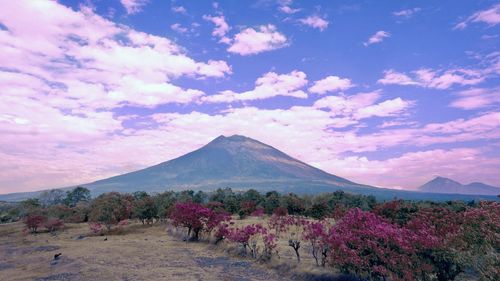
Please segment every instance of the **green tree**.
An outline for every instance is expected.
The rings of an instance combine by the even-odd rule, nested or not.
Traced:
[[[98,196],[91,204],[91,210],[89,218],[90,221],[104,224],[109,231],[112,226],[117,224],[123,220],[129,219],[131,214],[133,201],[133,196],[127,194],[123,195],[119,193],[115,192],[107,193]]]
[[[79,186],[72,190],[71,191],[67,191],[66,196],[64,200],[64,202],[67,206],[72,207],[76,206],[77,203],[82,202],[89,202],[91,199],[90,191],[87,188]]]
[[[263,206],[266,213],[267,214],[272,214],[275,209],[279,207],[280,207],[280,195],[278,192],[274,191],[269,191],[271,192],[267,192],[264,199]]]

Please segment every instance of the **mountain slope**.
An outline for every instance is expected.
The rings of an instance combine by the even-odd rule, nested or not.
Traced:
[[[182,189],[186,188],[201,189],[229,186],[234,188],[279,189],[285,191],[288,185],[302,184],[307,183],[311,185],[324,184],[336,186],[345,186],[362,187],[362,186],[340,177],[332,175],[297,160],[270,146],[243,136],[235,135],[230,137],[220,136],[201,148],[180,157],[148,168],[83,185],[90,189],[102,191],[118,190],[124,192],[140,189],[150,191],[162,191],[168,189]]]
[[[419,190],[424,192],[445,193],[461,194],[482,195],[496,195],[500,194],[500,188],[492,186],[487,185],[482,183],[476,182],[465,185],[447,178],[441,177],[437,177],[418,188]]]
[[[236,190],[245,190],[251,188],[261,191],[275,190],[283,193],[292,192],[300,194],[308,193],[310,194],[340,190],[347,192],[374,196],[381,200],[389,200],[395,198],[414,200],[467,200],[478,199],[499,200],[493,196],[450,194],[441,194],[426,192],[417,192],[374,187],[356,183],[340,177],[330,174],[291,157],[280,151],[270,146],[250,138],[237,135],[228,137],[220,136],[201,148],[177,158],[140,170],[81,185],[90,189],[93,196],[112,191],[124,192],[145,191],[152,193],[170,190],[183,190],[188,189],[209,191],[219,188],[230,187]],[[16,193],[0,195],[0,201],[20,201],[25,199],[39,196],[42,191],[23,193]],[[62,190],[68,190],[75,187],[66,187]],[[432,192],[436,190],[429,188]]]

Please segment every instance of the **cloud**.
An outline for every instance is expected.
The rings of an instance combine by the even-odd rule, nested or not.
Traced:
[[[309,88],[309,92],[313,93],[322,94],[329,92],[346,90],[354,86],[351,82],[351,80],[346,78],[341,78],[337,76],[329,76],[321,80],[315,81],[312,87]]]
[[[406,9],[393,12],[393,15],[398,17],[407,18],[411,17],[411,16],[420,11],[421,11],[421,8],[417,7],[414,8]]]
[[[349,125],[357,123],[356,121],[363,119],[374,117],[382,117],[399,116],[405,112],[409,108],[413,106],[414,102],[404,100],[398,97],[394,99],[388,100],[378,103],[375,102],[381,98],[381,90],[371,92],[361,93],[349,96],[342,95],[340,96],[328,96],[316,101],[313,106],[316,108],[328,108],[333,117],[344,117],[351,121],[336,127],[345,127],[342,125]]]
[[[389,38],[391,36],[389,32],[383,31],[378,31],[368,39],[368,41],[363,43],[363,44],[365,47],[370,45],[372,44],[376,44],[382,42],[385,38]]]
[[[203,97],[202,100],[209,103],[229,103],[237,101],[245,101],[265,99],[278,96],[285,96],[299,98],[307,98],[307,94],[301,90],[308,83],[305,72],[295,70],[286,74],[278,74],[274,72],[268,72],[256,80],[254,89],[246,92],[238,93],[229,90],[223,91],[219,94]]]
[[[325,30],[328,27],[329,23],[328,21],[319,17],[319,16],[314,15],[306,18],[299,19],[299,22],[305,25],[315,28],[319,29],[321,31]]]
[[[406,74],[397,72],[391,69],[389,70],[384,71],[384,77],[378,80],[377,83],[386,85],[390,84],[405,85],[418,85],[418,83],[416,82]]]
[[[203,18],[204,19],[208,21],[210,21],[215,24],[215,27],[212,33],[212,36],[220,38],[219,42],[229,44],[231,43],[231,39],[225,36],[230,29],[230,28],[225,19],[223,15],[217,16],[204,15]]]
[[[287,38],[282,33],[278,32],[274,25],[269,24],[267,25],[260,25],[257,29],[249,28],[244,29],[240,33],[236,34],[232,43],[227,50],[227,51],[245,56],[273,50],[285,47],[288,43]]]
[[[182,6],[173,6],[171,9],[173,12],[183,14],[187,14],[187,10]]]
[[[441,149],[419,150],[405,153],[401,155],[383,160],[375,160],[360,156],[351,156],[326,160],[315,164],[317,166],[342,175],[356,182],[367,183],[383,187],[390,187],[402,189],[415,189],[430,180],[437,175],[448,177],[463,182],[468,183],[474,181],[479,181],[499,185],[500,182],[496,174],[497,168],[500,163],[500,159],[487,156],[487,152],[483,150],[472,148],[460,147],[451,149]],[[482,169],[477,169],[477,163],[481,163]]]
[[[287,14],[294,14],[300,11],[302,10],[298,8],[294,8],[296,9],[289,7],[291,6],[279,6],[279,11],[280,11]]]
[[[455,99],[450,105],[450,106],[462,109],[469,110],[491,107],[491,106],[500,104],[500,87],[496,87],[491,89],[481,88],[474,88],[458,92],[459,98]]]
[[[480,11],[479,11],[470,16],[465,20],[455,25],[454,29],[463,29],[467,27],[470,23],[476,23],[481,22],[486,24],[490,26],[494,26],[500,23],[500,4],[496,4],[486,10]]]
[[[188,28],[182,27],[183,26],[179,23],[175,23],[170,26],[172,30],[182,34],[183,33],[185,33],[189,31]]]
[[[141,11],[144,5],[145,6],[148,2],[150,0],[120,0],[121,4],[123,5],[126,10],[127,14],[135,14]]]
[[[484,81],[486,77],[485,76],[484,71],[460,68],[452,69],[443,71],[427,69],[423,68],[412,72],[412,77],[404,73],[402,73],[392,70],[388,70],[384,71],[384,77],[378,80],[377,83],[387,85],[393,84],[398,85],[413,85],[427,88],[442,89],[447,89],[456,84],[461,86],[468,85],[475,85]]]

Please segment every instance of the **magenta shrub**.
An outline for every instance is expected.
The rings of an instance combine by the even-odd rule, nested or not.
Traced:
[[[29,214],[31,215],[27,215],[24,219],[24,223],[29,231],[33,233],[36,233],[39,228],[43,226],[44,222],[46,221],[46,217],[42,215],[36,214]]]
[[[44,223],[44,225],[45,229],[49,232],[54,232],[60,230],[64,227],[64,223],[63,220],[56,218],[48,218]]]

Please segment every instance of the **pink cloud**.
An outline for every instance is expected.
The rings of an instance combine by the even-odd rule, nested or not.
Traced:
[[[124,7],[128,15],[129,14],[134,14],[140,12],[144,6],[148,3],[149,0],[120,0],[120,2]]]
[[[212,36],[218,37],[220,38],[220,42],[223,43],[229,44],[231,43],[231,39],[225,36],[230,29],[230,28],[225,19],[223,15],[217,16],[204,15],[203,18],[204,19],[208,21],[210,21],[216,26],[212,32]]]
[[[321,31],[323,31],[328,27],[329,23],[328,21],[318,16],[314,15],[306,18],[300,19],[299,22],[304,25],[319,29]]]
[[[413,8],[401,10],[393,12],[393,15],[399,17],[408,18],[415,14],[416,13],[422,10],[418,7],[415,8]]]
[[[500,4],[495,4],[490,8],[486,10],[476,12],[465,20],[455,25],[454,29],[463,29],[467,27],[470,23],[475,23],[480,22],[488,24],[490,26],[494,26],[500,23]]]
[[[274,72],[268,72],[256,80],[254,89],[246,92],[238,93],[229,90],[223,91],[217,95],[206,96],[201,99],[205,102],[216,103],[242,101],[265,99],[278,96],[286,96],[300,98],[307,98],[307,94],[301,90],[308,82],[305,73],[300,71],[295,70],[287,74],[278,74]]]
[[[232,53],[236,53],[245,56],[273,50],[285,47],[288,43],[286,36],[279,32],[274,25],[269,24],[259,26],[258,29],[248,28],[244,29],[239,33],[235,35],[232,43],[227,50]]]
[[[309,92],[314,93],[320,94],[324,94],[328,92],[339,91],[346,90],[354,86],[351,82],[351,80],[346,78],[341,78],[337,76],[329,76],[321,80],[315,81],[312,87],[309,88]]]
[[[378,80],[377,83],[387,85],[391,84],[400,85],[412,85],[429,88],[440,89],[447,89],[456,84],[461,86],[468,85],[475,85],[484,81],[486,77],[486,73],[484,71],[457,68],[443,71],[427,69],[420,69],[412,72],[412,77],[407,74],[391,70],[384,71],[384,77]]]
[[[333,116],[343,116],[345,117],[344,121],[351,120],[349,122],[338,124],[334,127],[344,127],[349,125],[356,124],[358,120],[374,117],[381,117],[400,116],[409,108],[413,106],[413,102],[404,100],[398,97],[394,99],[388,100],[378,103],[375,102],[381,98],[381,90],[365,93],[348,96],[328,96],[318,100],[314,103],[314,107],[319,108],[328,108]]]
[[[483,108],[491,106],[500,103],[500,88],[498,87],[492,89],[478,88],[473,88],[468,90],[460,91],[458,94],[459,98],[455,99],[450,105],[450,106],[463,109],[468,110]]]
[[[385,38],[389,38],[391,35],[389,32],[381,30],[382,31],[378,31],[368,39],[368,41],[363,43],[365,47],[370,45],[372,44],[376,44],[382,42]]]
[[[187,10],[182,6],[173,6],[171,9],[173,12],[183,14],[187,14]]]
[[[179,33],[185,33],[189,31],[187,28],[183,27],[182,26],[180,23],[175,23],[170,26],[172,30],[173,30]]]
[[[280,6],[278,9],[282,12],[288,14],[294,14],[300,11],[302,10],[298,8],[294,8],[296,9],[289,7],[291,6]]]

